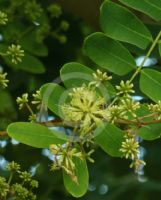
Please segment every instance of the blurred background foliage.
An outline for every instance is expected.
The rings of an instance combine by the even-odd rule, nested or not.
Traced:
[[[7,72],[10,81],[8,89],[4,91],[0,91],[0,129],[4,131],[8,124],[14,121],[22,121],[26,120],[28,115],[27,110],[23,112],[19,111],[15,101],[16,97],[25,92],[32,94],[36,90],[43,84],[47,82],[52,82],[55,78],[59,77],[59,71],[62,65],[70,61],[77,61],[86,64],[96,69],[96,66],[84,56],[81,49],[85,36],[95,31],[99,30],[99,8],[102,0],[88,0],[84,1],[72,0],[59,0],[55,1],[51,0],[42,1],[27,0],[0,0],[0,9],[8,14],[9,20],[6,27],[0,26],[0,50],[4,51],[8,45],[15,43],[20,44],[25,51],[25,57],[22,63],[15,65],[9,62],[9,60],[0,58],[0,66],[1,70]],[[89,164],[90,181],[88,193],[80,199],[84,200],[88,199],[97,200],[130,200],[148,200],[161,198],[161,172],[160,174],[161,162],[160,154],[161,148],[161,141],[157,140],[149,143],[142,143],[142,155],[148,165],[141,171],[139,175],[135,175],[132,170],[129,169],[127,161],[117,158],[112,158],[99,149],[94,155],[95,164]],[[48,149],[41,150],[20,144],[15,141],[8,138],[0,138],[0,176],[7,176],[5,166],[8,162],[13,160],[21,164],[23,169],[29,170],[39,182],[39,187],[37,194],[39,200],[51,200],[58,199],[63,200],[74,199],[65,190],[60,172],[54,173],[50,171],[51,158]],[[155,36],[160,28],[160,22],[155,23],[149,18],[143,14],[137,13],[140,18],[147,23]],[[127,45],[130,50],[136,58],[142,55],[142,51],[129,45]],[[157,65],[160,62],[157,50],[153,54],[153,64]],[[113,79],[114,84],[119,83],[118,77]],[[138,87],[137,94],[140,94]],[[137,88],[137,78],[135,84]],[[142,101],[147,101],[144,97]]]

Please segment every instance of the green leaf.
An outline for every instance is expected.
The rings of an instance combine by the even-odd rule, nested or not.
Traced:
[[[45,68],[43,64],[40,60],[35,57],[30,55],[25,52],[25,56],[22,58],[22,62],[20,62],[17,64],[13,64],[10,59],[11,58],[5,57],[4,58],[4,59],[8,65],[16,69],[18,69],[28,72],[35,74],[41,74],[45,72]]]
[[[161,39],[159,42],[159,53],[161,57]]]
[[[132,56],[125,47],[123,47],[120,43],[109,38],[104,34],[102,33],[94,33],[86,38],[84,45],[84,50],[86,55],[90,57],[91,59],[92,60],[101,67],[107,69],[112,72],[119,75],[124,75],[128,73],[135,68],[135,64],[136,65],[133,57]]]
[[[160,137],[161,135],[161,123],[154,123],[156,124],[151,124],[145,125],[141,128],[139,129],[138,134],[142,139],[147,140],[154,140]]]
[[[117,157],[121,157],[122,153],[119,150],[124,139],[124,132],[122,130],[115,126],[111,124],[102,124],[101,126],[96,129],[95,134],[95,142],[107,153],[112,156]]]
[[[44,104],[53,112],[57,115],[61,117],[63,117],[63,114],[61,110],[60,105],[62,105],[67,101],[68,95],[66,90],[65,92],[65,89],[57,84],[52,83],[48,83],[48,84],[43,85],[40,90]]]
[[[92,73],[94,73],[95,72],[91,69],[81,64],[74,62],[70,62],[72,63],[68,63],[63,66],[60,71],[61,79],[66,87],[69,88],[77,87],[82,86],[83,83],[88,84],[93,78]]]
[[[61,139],[57,136],[60,134],[60,138],[62,133],[54,130],[50,130],[50,129],[44,126],[37,124],[26,122],[15,122],[17,123],[13,123],[8,126],[7,131],[10,137],[11,137],[22,143],[33,147],[40,148],[47,148],[52,144],[61,144],[65,143],[65,138]]]
[[[101,15],[100,17],[102,30],[110,37],[117,40],[133,44],[143,49],[145,49],[149,44],[152,40],[152,37],[149,31],[143,23],[131,12],[126,8],[110,1],[105,1],[102,6],[101,9]]]
[[[152,18],[157,21],[160,21],[161,19],[161,0],[119,0],[119,1],[128,6],[135,9],[140,11],[148,15]]]
[[[81,160],[78,158],[76,158],[72,160],[75,164],[75,172],[78,182],[78,184],[72,181],[71,177],[64,171],[63,170],[63,174],[64,184],[68,192],[73,196],[78,198],[79,197],[83,196],[86,192],[88,188],[89,177],[86,162],[85,160]]]
[[[48,55],[48,51],[47,47],[41,42],[42,43],[38,43],[36,40],[37,35],[36,37],[36,33],[37,32],[33,31],[31,32],[29,33],[31,34],[26,34],[19,42],[19,43],[22,47],[22,49],[26,50],[30,53],[36,56],[46,56]]]
[[[157,101],[161,100],[161,73],[155,70],[149,69],[145,69],[141,71],[140,83],[140,87],[141,91],[145,94],[151,99],[156,102],[159,102]]]
[[[75,62],[71,62],[66,64],[62,67],[60,72],[61,76],[61,79],[66,87],[69,88],[79,87],[83,85],[84,84],[90,84],[88,83],[94,80],[93,76],[93,72],[94,73],[96,72],[86,66]],[[114,96],[116,92],[115,89],[109,81],[105,81],[96,89],[101,96],[103,94],[104,98],[106,95],[107,97],[112,96]]]

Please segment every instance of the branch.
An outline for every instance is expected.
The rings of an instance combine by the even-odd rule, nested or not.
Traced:
[[[141,117],[136,120],[134,120],[120,119],[116,120],[116,124],[129,125],[135,125],[139,127],[150,124],[161,123],[161,119],[159,120],[155,119],[157,120],[142,121],[143,118],[151,116],[152,115],[148,115],[148,116]],[[44,122],[40,122],[36,124],[40,124],[47,127],[58,126],[58,127],[62,126],[67,127],[71,127],[78,126],[78,124],[70,122],[65,122],[60,119],[56,119],[55,121],[55,119],[50,121]],[[8,136],[8,135],[7,131],[0,131],[0,137],[4,137]]]
[[[8,136],[8,135],[7,131],[0,131],[0,137],[4,137]]]
[[[136,120],[134,120],[120,119],[116,120],[116,123],[120,124],[131,125],[135,125],[139,127],[141,127],[141,126],[150,124],[161,123],[161,120],[157,120],[156,118],[156,120],[144,121],[139,121],[140,118]]]

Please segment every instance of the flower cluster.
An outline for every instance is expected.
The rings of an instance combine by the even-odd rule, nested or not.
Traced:
[[[141,167],[141,166],[145,165],[145,162],[143,160],[139,159],[140,150],[139,149],[139,142],[137,140],[136,136],[130,132],[129,131],[127,135],[125,135],[125,141],[123,141],[120,149],[120,152],[122,152],[122,156],[126,158],[127,159],[133,160],[132,161],[130,165],[130,168],[134,167],[136,172],[138,172]]]
[[[52,18],[58,18],[62,15],[62,11],[61,7],[57,4],[53,4],[49,6],[48,9],[49,12]]]
[[[37,90],[35,94],[32,95],[34,99],[31,103],[35,105],[37,105],[37,109],[40,109],[42,103],[42,99],[41,95],[40,90]]]
[[[110,123],[114,123],[119,119],[126,118],[125,113],[126,113],[120,106],[116,105],[111,105],[113,106],[109,106],[107,109],[107,116],[108,120]]]
[[[32,193],[27,189],[20,184],[16,183],[15,183],[12,188],[14,192],[14,194],[16,197],[16,199],[21,199],[26,200],[30,199],[31,200],[36,200],[36,195],[35,195]]]
[[[7,167],[6,168],[8,171],[13,172],[20,172],[20,165],[19,164],[14,162],[13,160],[12,162],[8,163]]]
[[[36,21],[38,17],[40,17],[43,11],[43,9],[42,9],[40,4],[39,4],[34,0],[30,1],[26,1],[24,9],[24,11],[27,17],[32,21]]]
[[[63,145],[54,145],[56,144],[50,145],[50,149],[52,153],[53,153],[55,157],[54,156],[54,161],[52,165],[51,170],[54,171],[59,169],[63,169],[69,176],[70,174],[71,179],[75,182],[77,183],[77,178],[75,174],[75,167],[74,158],[84,159],[83,158],[83,154],[76,148],[74,148],[70,146],[71,144],[69,143],[67,143]]]
[[[140,107],[140,103],[134,101],[130,95],[130,93],[134,93],[133,84],[128,81],[121,81],[120,85],[116,87],[117,91],[117,97],[114,104],[108,104],[105,99],[105,98],[101,96],[97,93],[96,88],[101,82],[111,80],[112,77],[104,73],[97,69],[97,72],[93,74],[94,81],[90,82],[88,86],[82,84],[82,87],[74,88],[72,92],[68,93],[71,99],[69,103],[61,107],[65,117],[65,121],[70,121],[75,123],[80,126],[80,132],[82,136],[88,133],[97,126],[103,121],[107,121],[111,123],[117,123],[117,120],[122,119],[128,119],[129,114],[135,118],[136,116],[136,112]]]
[[[6,178],[0,177],[0,198],[1,200],[5,200],[7,198],[11,199],[15,199],[20,200],[18,199],[26,200],[30,199],[31,200],[36,200],[36,196],[33,192],[33,189],[38,187],[38,182],[32,178],[31,174],[25,171],[21,171],[20,165],[16,163],[13,161],[7,165],[7,170],[10,172],[10,176],[7,182]],[[17,176],[16,180],[18,180],[19,178],[19,183],[13,183],[13,177]],[[11,183],[12,181],[12,185]]]
[[[6,55],[11,56],[11,59],[12,63],[17,64],[17,63],[22,61],[22,57],[24,57],[24,50],[22,50],[20,45],[16,45],[12,44],[12,45],[8,47],[8,49],[6,53]]]
[[[6,179],[2,177],[0,177],[0,199],[4,199],[7,195],[9,191],[9,185],[7,183]]]
[[[94,80],[90,82],[90,85],[94,85],[96,87],[100,86],[100,84],[106,81],[108,81],[112,79],[112,76],[108,76],[106,72],[103,73],[103,72],[98,69],[97,69],[96,73],[93,73],[93,78]]]
[[[7,21],[8,21],[7,14],[1,11],[0,12],[0,25],[6,25]]]
[[[63,114],[64,112],[65,121],[74,122],[78,125],[80,126],[80,131],[81,135],[84,135],[88,133],[93,128],[107,118],[106,107],[106,100],[102,97],[98,95],[94,89],[88,86],[84,85],[82,87],[74,88],[72,92],[69,94],[71,99],[69,104],[65,104],[62,108]]]
[[[159,102],[156,104],[152,104],[148,105],[149,110],[154,114],[155,114],[155,116],[159,121],[161,118],[161,101],[157,101]]]
[[[19,104],[19,109],[21,110],[26,104],[26,102],[27,104],[29,100],[28,99],[28,93],[26,93],[21,96],[23,97],[17,97],[17,99],[16,99],[18,106]]]
[[[73,181],[77,182],[77,178],[75,174],[75,165],[74,161],[76,157],[82,159],[86,159],[92,162],[95,162],[90,156],[93,152],[93,148],[87,153],[81,149],[85,144],[87,148],[93,143],[94,131],[98,126],[104,122],[112,123],[116,125],[121,124],[126,124],[126,128],[131,130],[131,125],[136,125],[138,129],[140,126],[139,119],[137,116],[137,110],[140,109],[140,102],[135,101],[130,94],[134,94],[133,85],[130,81],[121,81],[119,85],[116,86],[116,97],[111,103],[99,93],[99,85],[105,81],[109,81],[113,78],[105,73],[98,70],[93,75],[93,79],[88,85],[84,84],[80,87],[72,88],[68,94],[69,95],[68,102],[64,104],[60,107],[63,114],[63,120],[62,124],[70,125],[68,127],[74,126],[72,134],[72,140],[63,145],[57,144],[59,145],[54,144],[50,146],[50,150],[54,155],[54,161],[52,165],[52,170],[62,169],[69,175],[70,175]],[[140,152],[139,149],[139,143],[137,140],[137,134],[132,134],[128,132],[128,134],[125,134],[125,141],[123,141],[120,149],[119,150],[126,159],[131,159],[132,161],[130,167],[134,167],[136,171],[139,170],[140,166],[146,164],[139,157]],[[35,116],[33,112],[28,104],[28,94],[23,94],[22,97],[17,97],[17,103],[19,104],[19,108],[22,109],[24,105],[28,108],[31,114],[30,120],[35,120]],[[30,103],[37,105],[39,109],[42,104],[42,99],[40,91],[36,91],[33,95],[34,100]],[[149,109],[157,113],[158,116],[161,115],[161,102],[158,102],[158,104],[149,106]],[[125,133],[127,131],[125,128]]]
[[[131,95],[135,92],[133,89],[133,84],[129,81],[121,81],[119,85],[116,86],[116,97],[112,103],[107,102],[105,98],[103,97],[97,92],[97,88],[102,82],[111,80],[113,78],[104,73],[98,70],[93,75],[94,80],[87,85],[83,85],[80,87],[75,88],[69,93],[70,101],[62,106],[61,108],[63,112],[65,122],[73,122],[76,128],[74,130],[76,134],[78,134],[79,139],[86,138],[80,141],[87,141],[88,137],[86,136],[91,136],[93,134],[93,130],[103,122],[107,122],[117,124],[124,122],[128,123],[131,119],[137,122],[137,116],[136,112],[140,107],[140,102],[135,102]],[[123,141],[121,146],[120,151],[125,158],[133,160],[130,167],[134,167],[137,171],[141,165],[144,165],[144,161],[140,160],[138,156],[140,152],[139,149],[139,144],[137,140],[135,134],[129,134],[125,136],[125,141]],[[155,111],[159,112],[159,105],[155,106]],[[90,137],[90,141],[92,142],[92,137]]]
[[[117,91],[117,95],[119,96],[123,96],[127,97],[128,96],[132,93],[134,93],[133,86],[134,86],[132,82],[131,84],[129,80],[128,79],[125,83],[123,80],[119,83],[121,84],[116,86]]]
[[[42,99],[40,91],[38,91],[40,90],[36,91],[36,93],[31,96],[33,96],[33,100],[31,101],[29,101],[29,95],[28,93],[22,94],[22,96],[21,97],[17,97],[16,101],[19,106],[19,108],[20,110],[24,108],[27,108],[30,114],[28,119],[29,119],[30,122],[35,122],[37,120],[37,116],[39,116],[39,115],[36,114],[34,109],[31,107],[34,107],[30,104],[37,105],[36,108],[36,113],[38,109],[39,110],[40,110],[40,117],[42,113],[41,112],[43,112],[44,104],[42,104]]]
[[[137,156],[139,152],[139,145],[138,141],[134,140],[136,139],[132,137],[133,138],[126,138],[124,142],[122,142],[122,145],[120,150],[123,154],[126,159],[130,158],[130,159],[134,160]]]
[[[122,110],[123,111],[127,113],[127,112],[131,113],[133,117],[136,117],[135,111],[140,108],[140,103],[139,102],[135,102],[132,98],[124,98],[126,99],[121,99],[120,101],[120,105],[119,105]]]
[[[135,92],[133,89],[133,84],[129,81],[123,82],[125,81],[121,81],[120,83],[121,84],[116,86],[117,91],[116,96],[117,94],[117,98],[115,98],[115,100],[114,104],[108,106],[110,107],[107,108],[108,112],[108,121],[112,123],[113,123],[117,122],[118,119],[127,119],[129,115],[129,114],[133,117],[135,118],[136,116],[136,112],[140,107],[140,102],[138,102],[134,101],[130,95],[130,94]]]
[[[9,80],[7,78],[6,80],[7,73],[0,73],[0,85],[2,89],[3,87],[3,89],[7,87],[8,85]]]

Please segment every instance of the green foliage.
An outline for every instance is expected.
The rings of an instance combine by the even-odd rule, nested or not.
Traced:
[[[22,70],[28,72],[35,74],[40,74],[45,72],[45,68],[41,61],[35,57],[26,53],[25,52],[25,57],[23,59],[21,63],[15,64],[11,63],[8,59],[9,58],[5,58],[6,62],[13,68]]]
[[[43,43],[38,42],[36,39],[37,36],[36,35],[35,31],[31,31],[30,34],[23,35],[25,36],[21,39],[20,38],[20,43],[19,41],[20,45],[24,48],[23,49],[32,54],[35,56],[37,56],[44,57],[48,55],[48,50],[47,46]]]
[[[85,160],[81,160],[77,158],[74,159],[74,160],[76,172],[75,174],[77,178],[77,183],[76,183],[72,180],[71,179],[69,175],[67,175],[64,171],[63,174],[64,184],[69,193],[71,193],[74,197],[78,197],[77,198],[82,196],[87,192],[89,179],[88,171],[87,167],[86,162]]]
[[[161,123],[155,123],[157,124],[152,124],[146,125],[139,130],[138,135],[145,140],[154,140],[160,138],[161,134]]]
[[[61,137],[62,133],[54,130],[49,130],[48,128],[41,125],[24,122],[17,122],[15,123],[11,123],[13,124],[9,125],[7,131],[10,136],[19,141],[22,143],[38,148],[46,148],[50,146],[50,144],[62,144],[65,142],[64,137],[62,140]]]
[[[41,87],[40,91],[41,91],[42,98],[44,103],[50,110],[56,114],[56,115],[61,116],[63,115],[60,109],[59,104],[62,102],[64,102],[64,98],[66,98],[66,94],[68,93],[65,93],[65,89],[61,86],[57,85],[59,84],[50,83],[49,84],[45,84],[45,85]]]
[[[140,88],[144,94],[145,94],[151,99],[155,102],[158,102],[161,98],[161,92],[160,94],[161,88],[161,73],[155,70],[151,69],[146,69],[141,71],[140,84]]]
[[[87,56],[88,56],[97,64],[101,67],[102,67],[118,75],[124,75],[128,73],[135,68],[135,63],[133,58],[130,54],[127,49],[126,49],[120,44],[118,42],[111,39],[106,36],[105,34],[101,33],[94,33],[86,38],[84,45],[84,49]],[[112,64],[115,63],[115,65]]]
[[[6,26],[2,31],[3,39],[1,45],[1,54],[4,58],[6,63],[14,69],[18,69],[24,71],[36,74],[45,73],[45,68],[43,64],[40,59],[35,56],[43,57],[48,55],[48,50],[46,45],[44,41],[46,38],[50,36],[64,44],[67,40],[66,35],[65,37],[64,32],[68,30],[69,26],[68,22],[65,20],[59,18],[62,17],[61,7],[56,4],[48,4],[44,7],[39,3],[35,0],[25,1],[21,1],[21,3],[15,0],[14,1],[8,0],[6,6],[6,3],[0,2],[3,10],[7,9],[7,14],[0,11],[0,16],[1,24]],[[54,19],[57,26],[55,27],[51,25],[53,23],[52,19],[53,15],[58,16]],[[11,46],[9,46],[7,53],[5,48],[12,42]],[[50,8],[57,8],[55,10]],[[24,56],[23,60],[20,58]],[[58,10],[60,11],[58,15]],[[23,53],[25,49],[25,54]],[[20,49],[22,46],[22,50]]]
[[[82,197],[88,190],[89,179],[87,161],[95,162],[91,155],[94,151],[99,152],[99,147],[106,153],[113,157],[119,157],[131,160],[130,168],[134,168],[136,173],[139,175],[145,164],[144,159],[141,157],[140,138],[144,140],[154,140],[160,138],[161,134],[161,75],[159,67],[151,69],[144,69],[144,66],[154,49],[159,46],[158,50],[161,54],[161,44],[160,42],[161,32],[153,34],[151,30],[146,24],[131,8],[133,8],[152,17],[156,24],[161,19],[160,13],[161,1],[159,0],[155,2],[145,1],[119,0],[119,2],[115,2],[107,0],[102,5],[100,11],[100,22],[103,32],[98,32],[88,35],[84,41],[83,48],[85,55],[89,57],[91,61],[82,59],[84,63],[71,62],[63,65],[60,71],[60,78],[56,78],[53,83],[49,83],[42,85],[38,91],[33,95],[33,99],[30,101],[30,95],[26,93],[16,99],[21,111],[27,109],[30,113],[29,122],[16,122],[9,124],[7,130],[0,132],[0,136],[9,136],[26,145],[37,148],[48,148],[52,157],[51,171],[62,170],[64,183],[66,190],[74,197]],[[52,37],[62,43],[66,42],[66,37],[63,32],[69,29],[69,23],[62,18],[62,10],[60,6],[56,4],[48,5],[44,7],[36,1],[20,1],[15,0],[10,2],[7,14],[0,12],[0,24],[5,26],[2,32],[4,39],[0,47],[0,54],[4,59],[5,63],[13,69],[36,74],[45,73],[45,68],[43,62],[37,57],[44,57],[48,55],[48,49],[45,43],[45,38]],[[18,183],[13,185],[12,187],[19,199],[34,199],[34,196],[30,197],[27,189]],[[13,107],[12,103],[7,103],[4,101],[10,101],[10,95],[6,92],[2,93],[3,106],[0,109],[0,113],[6,112],[6,107]],[[135,61],[136,55],[133,50],[133,45],[138,48],[143,52],[144,57],[141,63],[137,65]],[[6,181],[3,177],[0,181],[2,191],[0,195],[6,196],[9,189]],[[8,81],[5,76],[8,75],[2,71],[0,81],[2,88],[7,87]],[[31,177],[26,171],[19,174],[20,178],[27,182],[31,182]],[[139,93],[143,98],[143,102],[139,101],[135,98]],[[18,14],[17,22],[13,25],[14,18],[17,11]],[[56,27],[50,26],[55,21]],[[136,78],[139,74],[139,85]],[[29,185],[36,185],[33,182]],[[100,71],[101,67],[105,71]],[[21,121],[25,121],[23,116]],[[23,26],[26,23],[28,27]],[[47,112],[49,108],[49,115]]]
[[[159,52],[161,56],[161,40],[159,43]]]
[[[36,200],[37,198],[33,191],[36,188],[38,188],[38,182],[32,178],[32,176],[29,172],[25,171],[22,171],[20,165],[13,161],[9,163],[8,164],[6,167],[7,172],[8,171],[10,175],[8,179],[8,181],[4,178],[0,176],[0,197],[2,200],[9,199],[13,199],[20,200],[18,199],[28,200],[26,199]],[[18,180],[20,182],[15,182]]]
[[[143,0],[142,1],[136,0],[118,0],[121,2],[130,7],[140,11],[148,15],[152,18],[157,21],[160,21],[161,19],[160,5],[160,1],[153,1],[147,0],[149,1]]]
[[[110,37],[116,40],[117,40],[130,43],[135,45],[143,49],[145,49],[149,44],[152,40],[152,37],[149,31],[146,27],[134,14],[124,7],[112,2],[113,1],[105,1],[102,6],[101,9],[101,16],[100,18],[101,22],[101,26],[104,32]],[[117,28],[118,31],[116,31],[116,26]]]
[[[72,63],[68,63],[63,66],[60,71],[61,80],[62,80],[64,85],[68,88],[73,88],[75,85],[80,86],[83,84],[88,84],[92,79],[92,73],[94,73],[95,72],[91,69],[79,63],[73,62]]]
[[[106,152],[110,155],[116,157],[121,157],[122,155],[122,154],[119,150],[124,139],[124,132],[118,128],[113,125],[109,124],[103,124],[103,125],[97,128],[95,132],[95,140],[98,145]]]

